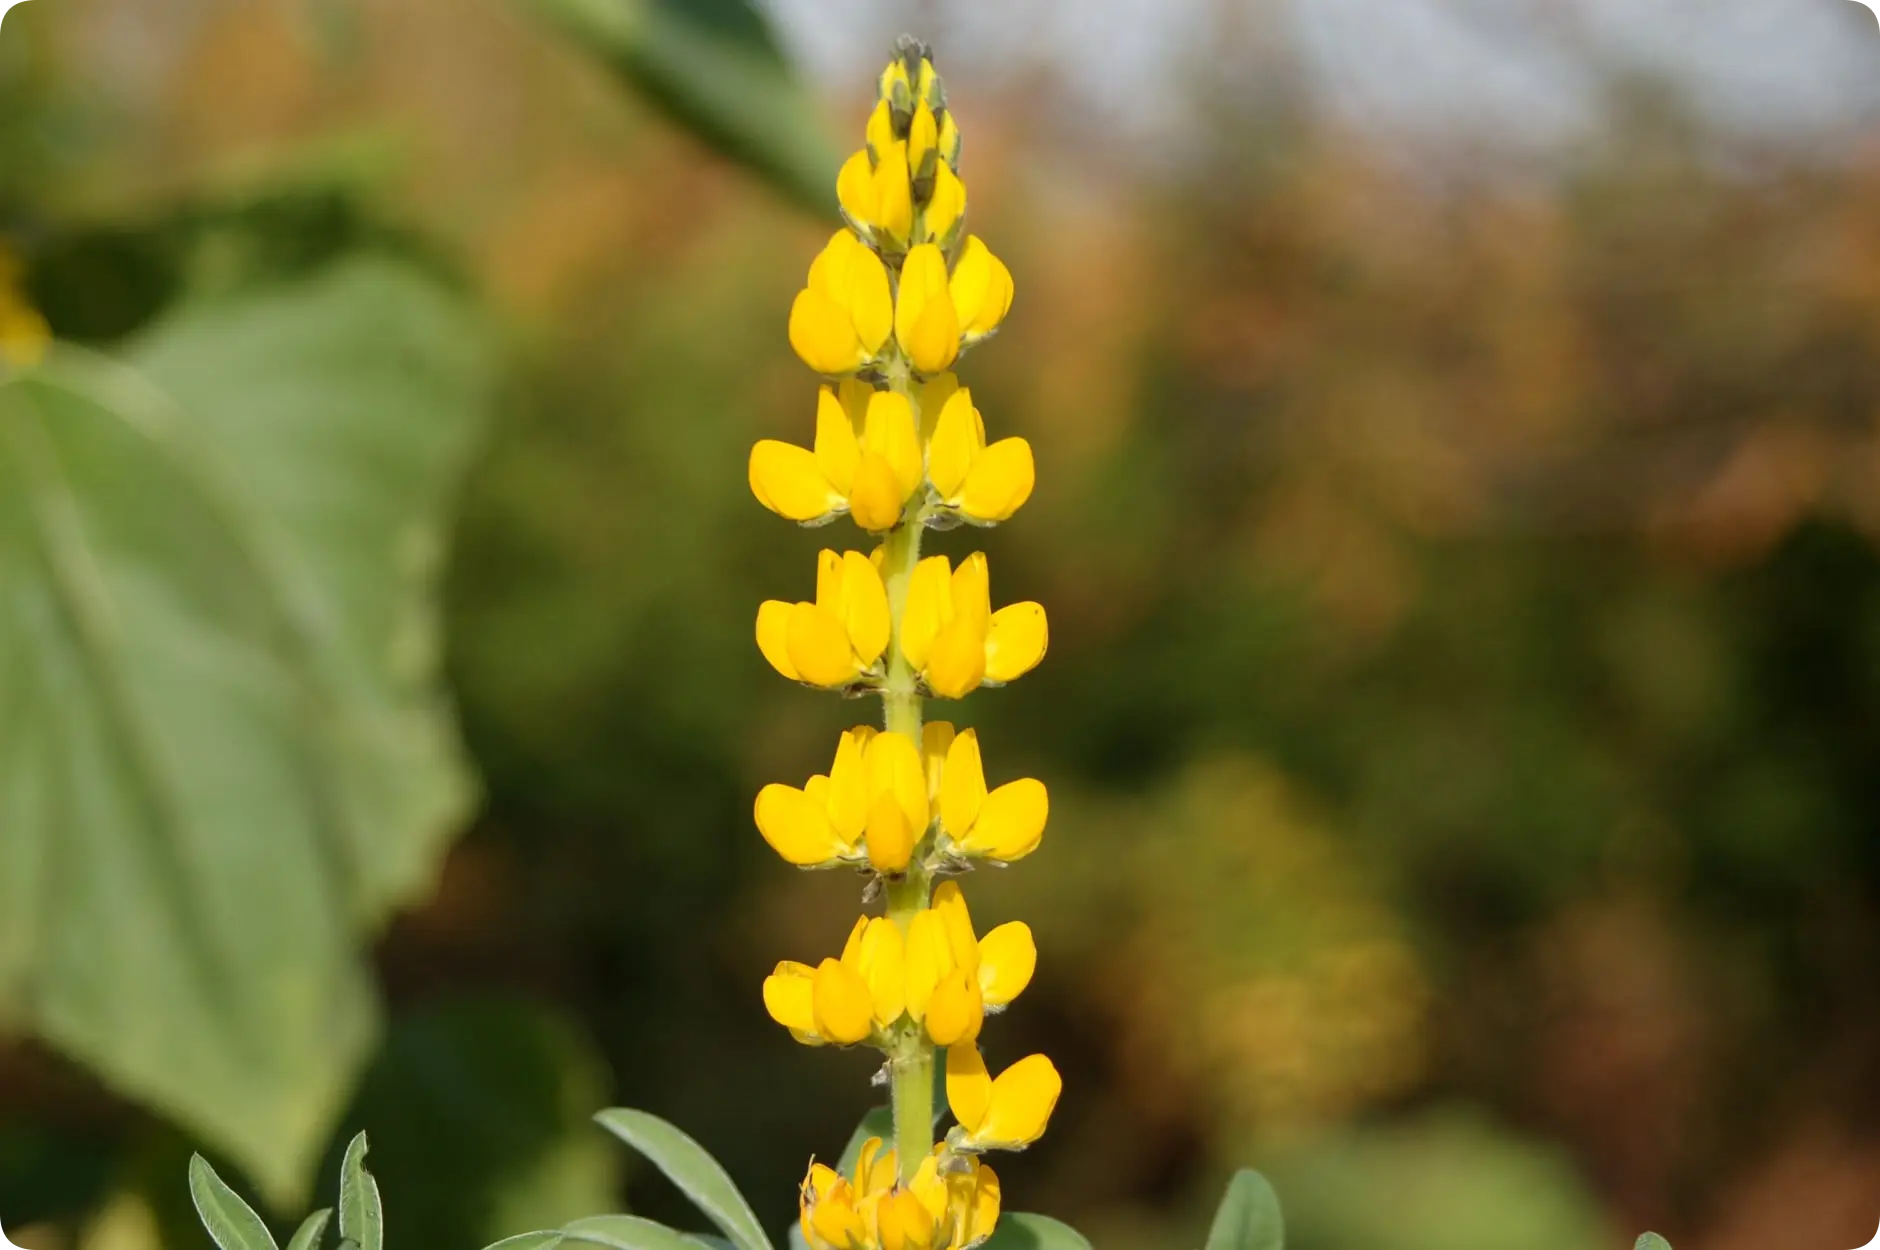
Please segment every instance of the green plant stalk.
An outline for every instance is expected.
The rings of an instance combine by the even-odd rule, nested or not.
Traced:
[[[924,702],[913,670],[900,645],[900,627],[912,572],[920,558],[923,512],[918,504],[884,540],[882,566],[894,629],[883,692],[884,729],[906,735],[918,748],[922,740]],[[917,1028],[890,1057],[890,1090],[898,1168],[903,1182],[908,1181],[931,1149],[934,1105],[934,1050]],[[886,880],[886,913],[906,935],[913,916],[931,903],[931,878],[918,853],[902,876]],[[905,368],[891,373],[890,388],[907,397],[919,421],[918,403]]]

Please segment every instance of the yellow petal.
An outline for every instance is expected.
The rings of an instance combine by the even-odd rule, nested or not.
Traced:
[[[820,373],[832,375],[852,372],[867,359],[850,311],[816,288],[806,288],[799,292],[792,306],[789,321],[789,340],[800,358],[811,368]]]
[[[752,492],[764,506],[790,520],[801,522],[820,520],[842,506],[842,497],[832,490],[814,454],[803,448],[774,440],[762,440],[753,447],[749,460],[748,475]]]
[[[887,795],[896,803],[916,840],[926,832],[930,819],[924,764],[919,750],[907,736],[897,732],[884,732],[876,735],[869,743],[865,758],[872,803],[877,796]]]
[[[948,753],[942,775],[939,800],[939,813],[942,828],[956,844],[967,845],[972,831],[980,819],[980,810],[987,793],[976,730],[967,730],[956,736]]]
[[[961,563],[954,571],[952,581],[952,604],[955,616],[974,620],[982,631],[988,627],[991,616],[988,561],[984,553],[976,552]]]
[[[839,617],[841,612],[842,576],[842,553],[823,548],[818,554],[815,602]]]
[[[885,532],[899,523],[907,496],[900,488],[895,470],[886,458],[871,449],[862,455],[852,482],[848,503],[852,519],[864,530],[871,533]]]
[[[894,305],[887,271],[882,261],[871,248],[861,247],[852,263],[847,305],[852,317],[854,330],[867,357],[872,358],[880,354],[893,330]]]
[[[940,981],[931,995],[923,1023],[928,1036],[936,1045],[951,1046],[976,1040],[983,1022],[984,1005],[979,984],[963,969],[956,969]]]
[[[884,1195],[877,1209],[878,1240],[881,1250],[933,1250],[937,1230],[934,1216],[912,1192],[901,1190]]]
[[[848,632],[834,614],[818,604],[799,603],[791,607],[787,623],[786,644],[789,660],[803,682],[828,689],[844,686],[862,672],[850,643]]]
[[[815,1031],[813,1008],[813,970],[806,965],[792,961],[784,961],[777,964],[772,974],[765,979],[762,993],[766,1009],[772,1018],[798,1035],[813,1035]]]
[[[941,120],[938,137],[938,146],[942,159],[949,165],[957,169],[962,145],[962,136],[950,109]]]
[[[869,988],[874,1022],[884,1028],[900,1017],[905,1009],[906,974],[905,961],[905,940],[898,925],[886,917],[874,917],[866,922],[857,945],[855,967]]]
[[[914,212],[908,147],[905,142],[895,141],[882,153],[874,171],[873,182],[875,202],[873,223],[876,228],[878,240],[883,234],[898,245],[905,245],[911,232]]]
[[[906,935],[906,1011],[917,1023],[923,1019],[935,988],[944,977],[955,970],[943,919],[932,910],[924,909],[911,918]]]
[[[934,375],[918,385],[914,391],[920,418],[922,439],[931,439],[939,416],[952,396],[959,388],[957,376],[949,371]]]
[[[923,467],[919,435],[911,404],[905,395],[885,391],[874,394],[867,409],[864,440],[868,451],[882,455],[894,469],[895,479],[903,502],[911,496],[921,480]]]
[[[898,874],[906,870],[915,844],[915,837],[904,812],[891,794],[884,793],[871,805],[866,833],[866,842],[870,864],[876,872],[889,875]]]
[[[977,1046],[969,1044],[948,1048],[945,1063],[945,1076],[948,1105],[957,1121],[970,1134],[976,1132],[984,1121],[989,1107],[992,1082]]]
[[[828,487],[845,496],[849,494],[860,452],[855,430],[836,391],[826,386],[819,390],[814,447],[815,461]],[[846,379],[842,386],[864,385]]]
[[[1045,655],[1048,644],[1048,625],[1043,607],[1035,602],[1022,602],[1002,609],[993,615],[985,643],[985,675],[987,680],[1002,683],[1011,681],[1035,668]]]
[[[954,1244],[957,1248],[974,1246],[989,1238],[996,1229],[1001,1207],[1001,1184],[993,1169],[980,1163],[973,1173],[955,1180],[958,1192],[952,1203],[955,1226]]]
[[[966,342],[976,342],[997,329],[1009,311],[1013,295],[1013,283],[1008,269],[977,236],[968,236],[955,264],[950,281],[950,291]]]
[[[934,890],[931,910],[940,916],[954,967],[962,969],[970,976],[976,976],[980,962],[980,954],[969,910],[962,890],[957,882],[947,880]]]
[[[945,764],[956,737],[954,725],[943,721],[931,721],[924,724],[921,756],[926,780],[930,811],[937,811],[943,784]]]
[[[1013,1064],[993,1080],[983,1119],[977,1127],[970,1130],[970,1145],[1021,1150],[1043,1134],[1062,1089],[1061,1077],[1045,1055],[1034,1054]]]
[[[937,155],[938,133],[938,123],[933,110],[926,101],[922,100],[915,109],[911,122],[907,144],[906,156],[909,169],[918,174],[928,159]]]
[[[987,650],[984,628],[971,620],[956,618],[938,633],[932,641],[923,672],[928,687],[937,697],[962,699],[981,684],[986,674]]]
[[[970,855],[983,855],[1004,862],[1013,862],[1027,855],[1039,845],[1048,819],[1048,794],[1043,784],[1035,779],[1025,778],[1003,785],[985,797],[970,830],[964,838],[954,838],[961,850]]]
[[[937,493],[945,501],[956,502],[983,444],[983,437],[968,389],[957,389],[947,400],[940,410],[928,448],[928,476]]]
[[[863,761],[865,745],[873,731],[870,727],[862,726],[842,734],[828,778],[827,815],[833,832],[849,847],[853,847],[861,837],[865,826],[869,799],[867,776]]]
[[[867,150],[863,149],[854,153],[843,165],[838,175],[836,189],[840,207],[854,225],[861,229],[872,226],[875,213],[875,200],[872,163]]]
[[[754,818],[762,836],[787,862],[800,866],[818,866],[840,857],[848,849],[831,827],[826,809],[816,804],[803,790],[773,783],[762,788],[754,804]]]
[[[939,373],[950,365],[958,353],[960,326],[949,291],[945,260],[937,245],[926,243],[912,248],[903,263],[894,319],[896,338],[916,369],[925,374]]]
[[[949,244],[965,213],[967,199],[965,185],[949,165],[942,162],[935,165],[933,190],[923,215],[922,224],[926,237],[944,248]]]
[[[926,666],[935,637],[951,615],[951,572],[946,556],[935,556],[920,560],[910,576],[904,600],[898,639],[901,651],[917,671]]]
[[[761,604],[756,621],[755,637],[760,651],[778,672],[790,680],[801,680],[800,674],[789,658],[787,646],[787,631],[792,605],[784,601],[768,600]]]
[[[994,927],[979,943],[980,963],[977,979],[986,1006],[990,1008],[1002,1007],[1017,997],[1031,981],[1036,968],[1037,954],[1032,932],[1026,924],[1014,921]]]
[[[1035,485],[1035,467],[1032,451],[1026,440],[1017,437],[1004,439],[987,448],[974,462],[960,495],[959,507],[968,517],[982,522],[999,522],[1008,519],[1029,499]]]
[[[871,1137],[864,1142],[857,1156],[854,1186],[855,1191],[864,1197],[893,1187],[897,1178],[896,1153],[893,1148],[884,1148],[885,1143],[878,1137]]]
[[[890,635],[891,621],[886,591],[880,575],[869,557],[859,552],[850,551],[843,554],[841,586],[841,617],[845,624],[856,655],[863,669],[872,666],[886,649]]]
[[[854,1044],[867,1038],[872,1031],[873,1003],[867,984],[855,970],[833,958],[826,958],[815,970],[812,983],[812,1002],[816,1031],[821,1037],[838,1044]]]
[[[888,99],[882,98],[872,110],[866,126],[866,140],[870,148],[878,155],[886,151],[895,140],[892,125],[892,112]]]

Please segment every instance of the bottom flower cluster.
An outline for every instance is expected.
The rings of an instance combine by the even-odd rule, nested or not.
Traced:
[[[897,1183],[896,1153],[878,1138],[869,1138],[860,1150],[853,1178],[813,1162],[801,1188],[800,1228],[811,1250],[966,1250],[987,1240],[996,1226],[1000,1209],[1000,1188],[996,1172],[973,1157],[951,1154],[945,1145],[937,1146],[906,1184]]]

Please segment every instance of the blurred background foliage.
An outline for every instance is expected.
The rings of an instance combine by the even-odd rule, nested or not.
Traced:
[[[1070,63],[976,71],[962,5],[922,11],[965,120],[974,218],[1020,281],[1010,328],[965,369],[991,424],[1034,442],[1041,484],[1017,526],[936,540],[955,556],[984,541],[1003,598],[1039,598],[1053,613],[1051,659],[1023,683],[970,704],[995,774],[1044,778],[1057,810],[1039,857],[973,883],[976,912],[1035,925],[1042,975],[988,1038],[996,1058],[1049,1050],[1068,1084],[1052,1134],[1005,1170],[1008,1192],[1121,1250],[1196,1243],[1231,1167],[1253,1161],[1274,1176],[1300,1250],[1578,1250],[1654,1225],[1681,1247],[1837,1246],[1865,1239],[1880,1186],[1880,558],[1880,156],[1873,148],[1734,143],[1674,85],[1621,65],[1600,76],[1592,135],[1543,167],[1484,147],[1408,152],[1337,118],[1248,6],[1221,5],[1206,57],[1178,79],[1192,124],[1179,146],[1146,154],[1089,123]],[[301,1156],[370,1130],[396,1241],[451,1250],[617,1204],[680,1219],[680,1200],[605,1145],[584,1114],[607,1101],[645,1107],[685,1125],[728,1164],[771,1224],[786,1218],[807,1155],[836,1153],[866,1102],[867,1060],[798,1049],[765,1020],[755,989],[771,962],[836,942],[855,882],[784,871],[749,827],[756,788],[819,768],[835,732],[866,712],[776,682],[749,641],[756,601],[802,587],[821,539],[773,524],[747,495],[741,465],[754,437],[805,437],[814,391],[782,336],[787,303],[824,231],[815,165],[864,115],[867,72],[802,98],[761,19],[734,3],[450,0],[39,0],[9,14],[0,44],[0,230],[27,261],[27,289],[66,343],[142,364],[179,316],[214,329],[204,359],[238,416],[281,395],[253,302],[307,299],[368,266],[444,313],[409,359],[448,363],[465,388],[429,417],[404,394],[346,398],[357,358],[342,356],[321,402],[370,428],[453,428],[480,450],[437,514],[455,513],[436,634],[482,806],[446,856],[437,842],[400,871],[408,905],[385,931],[367,906],[339,961],[381,987]],[[31,1024],[0,1049],[0,1214],[42,1250],[200,1246],[180,1180],[197,1135],[294,1216],[309,1169],[217,1128],[215,1088],[150,1089]],[[373,344],[413,324],[375,297],[321,324]],[[387,543],[360,531],[323,540],[371,565]],[[272,858],[291,813],[273,812],[244,845]],[[50,914],[83,902],[68,886],[32,900]],[[135,1023],[115,1051],[154,1061]]]

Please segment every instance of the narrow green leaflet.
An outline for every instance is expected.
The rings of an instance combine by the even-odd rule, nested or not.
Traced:
[[[1634,1250],[1671,1250],[1670,1243],[1659,1234],[1648,1232],[1638,1237],[1635,1243]]]
[[[993,1236],[983,1243],[983,1250],[1093,1250],[1089,1241],[1068,1225],[1047,1216],[1019,1212],[1001,1214]]]
[[[748,0],[514,0],[521,7],[547,21],[709,144],[759,173],[803,203],[833,217],[833,183],[840,159],[814,103],[785,59],[763,13]]]
[[[1211,1226],[1205,1250],[1280,1250],[1283,1245],[1283,1225],[1278,1198],[1270,1184],[1259,1173],[1249,1169],[1241,1169],[1231,1180]]]
[[[62,348],[37,372],[0,381],[0,874],[0,1032],[32,1032],[225,1153],[274,1205],[294,1206],[377,1034],[378,1008],[361,941],[397,904],[425,892],[444,846],[469,813],[475,792],[439,677],[435,597],[454,494],[488,412],[487,354],[457,301],[404,264],[358,260],[252,294],[182,307],[155,326],[120,360]]]
[[[701,1145],[673,1125],[651,1114],[631,1109],[614,1108],[597,1114],[596,1121],[654,1163],[740,1250],[773,1250],[753,1211],[725,1171]]]
[[[341,1237],[358,1245],[361,1250],[383,1250],[383,1212],[381,1196],[376,1180],[363,1166],[368,1149],[366,1136],[363,1132],[354,1136],[348,1146],[341,1168],[338,1219]]]
[[[309,1215],[299,1227],[288,1244],[287,1250],[318,1250],[332,1213],[330,1209],[321,1209]]]
[[[199,1155],[193,1155],[189,1167],[189,1186],[192,1199],[205,1228],[220,1250],[277,1250],[276,1244],[263,1221],[242,1199],[219,1178],[211,1166]]]

